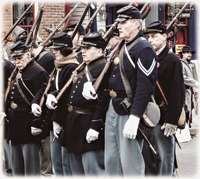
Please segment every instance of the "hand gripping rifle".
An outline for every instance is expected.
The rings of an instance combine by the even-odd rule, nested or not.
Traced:
[[[10,35],[16,26],[20,23],[22,19],[25,15],[30,9],[33,5],[35,2],[34,0],[29,6],[23,13],[11,28],[4,37],[3,36],[2,42]]]

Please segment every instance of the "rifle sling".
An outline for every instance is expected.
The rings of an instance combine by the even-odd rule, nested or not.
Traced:
[[[106,61],[104,58],[103,60],[97,61],[93,63],[93,64],[88,66],[88,70],[90,71],[91,70],[99,65],[106,63]],[[85,74],[85,70],[81,71],[80,73],[78,73],[76,77],[78,78],[76,79],[78,79]]]
[[[124,68],[123,59],[125,49],[125,45],[126,45],[125,43],[122,47],[122,48],[119,53],[119,67],[122,80],[126,93],[130,101],[132,101],[133,97],[133,93],[127,76]],[[135,45],[141,41],[147,40],[143,37],[140,37],[138,38],[132,43],[127,47],[127,51],[129,50]],[[131,61],[133,59],[129,59],[131,63]],[[129,55],[128,53],[127,56]]]

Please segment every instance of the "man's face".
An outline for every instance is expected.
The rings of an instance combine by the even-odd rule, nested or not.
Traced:
[[[109,40],[108,44],[106,48],[109,50],[113,48],[119,41],[118,37],[114,36],[112,38],[111,36],[110,42]]]
[[[185,52],[183,53],[182,54],[183,58],[187,60],[191,60],[192,54],[191,52]]]
[[[134,21],[130,19],[131,20],[128,20],[121,22],[118,23],[118,27],[117,27],[119,31],[120,37],[121,38],[127,41],[132,39],[138,32],[139,31],[138,28],[139,25],[138,22]]]
[[[18,56],[13,57],[14,61],[14,63],[15,63],[17,68],[19,69],[17,70],[23,70],[30,61],[31,60],[30,55],[31,55],[30,52],[26,52],[25,54]]]
[[[154,49],[156,52],[162,48],[166,43],[166,38],[167,38],[166,34],[154,33],[149,33],[147,34],[148,40],[152,45]]]
[[[91,46],[89,47],[82,47],[82,51],[83,61],[87,64],[88,64],[93,61],[100,57],[101,55],[102,57],[102,53],[101,49],[96,48],[96,47]]]
[[[73,49],[77,49],[79,45],[80,45],[82,40],[83,40],[83,35],[81,35],[77,32],[73,40]],[[68,31],[67,34],[71,36],[72,36],[73,31]]]

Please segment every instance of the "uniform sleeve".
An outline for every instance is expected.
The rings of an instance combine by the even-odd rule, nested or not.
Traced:
[[[171,79],[171,87],[170,96],[166,96],[166,97],[168,101],[168,107],[166,113],[164,122],[173,124],[177,125],[182,109],[185,97],[185,89],[184,85],[182,69],[182,65],[179,59],[174,61],[171,70],[171,75],[170,73]]]
[[[141,118],[146,108],[151,96],[153,93],[155,86],[156,79],[157,61],[157,56],[156,56],[154,51],[150,48],[145,48],[138,54],[137,61],[135,65],[136,69],[136,88],[134,97],[133,102],[130,113],[131,114],[138,116],[140,118]]]

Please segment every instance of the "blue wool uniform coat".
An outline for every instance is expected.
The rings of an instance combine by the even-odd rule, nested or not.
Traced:
[[[8,139],[10,139],[13,145],[20,144],[30,143],[34,142],[39,141],[41,136],[40,135],[34,136],[31,133],[31,126],[35,127],[33,124],[33,116],[31,113],[31,107],[24,100],[19,92],[17,87],[16,82],[15,82],[10,90],[7,101],[8,101],[7,106],[7,117],[9,121],[9,126]],[[23,73],[24,71],[36,61],[33,60],[32,59],[22,71],[22,76],[23,81],[28,88],[34,96],[38,91],[39,91],[43,83],[47,81],[48,79],[48,74],[41,66],[37,66],[32,69],[26,73]],[[21,80],[18,80],[19,84],[20,87],[30,104],[32,102],[33,98],[31,95],[23,85]],[[10,107],[10,102],[13,102],[20,105],[28,106],[29,108],[25,110],[14,109]]]
[[[165,108],[161,108],[161,118],[159,122],[159,124],[168,123],[176,125],[178,124],[178,120],[180,116],[182,109],[185,97],[185,89],[182,70],[182,65],[180,59],[173,53],[169,53],[169,48],[167,42],[166,45],[162,52],[158,55],[158,80],[163,91],[168,102],[168,106],[166,110],[163,109]],[[155,94],[155,98],[156,102],[160,105],[162,103],[163,99],[163,98],[157,86],[156,85]]]
[[[141,118],[146,108],[149,101],[150,101],[150,97],[153,93],[155,87],[156,77],[156,65],[157,57],[155,52],[152,46],[149,42],[145,41],[141,41],[134,46],[128,51],[132,61],[134,62],[135,66],[135,68],[133,67],[128,58],[125,54],[123,58],[124,59],[119,59],[124,61],[123,62],[126,74],[132,90],[134,97],[132,105],[129,110],[130,110],[130,114],[136,115],[140,118]],[[116,92],[125,92],[125,89],[122,80],[120,72],[119,65],[117,65],[113,70],[113,72],[109,80],[109,88],[110,90],[114,90]],[[126,113],[123,108],[119,105],[121,101],[125,98],[113,98],[112,103],[115,111],[120,115],[125,115]],[[144,36],[141,31],[132,39],[132,40],[126,43],[127,47],[136,39],[139,37],[144,37]]]

